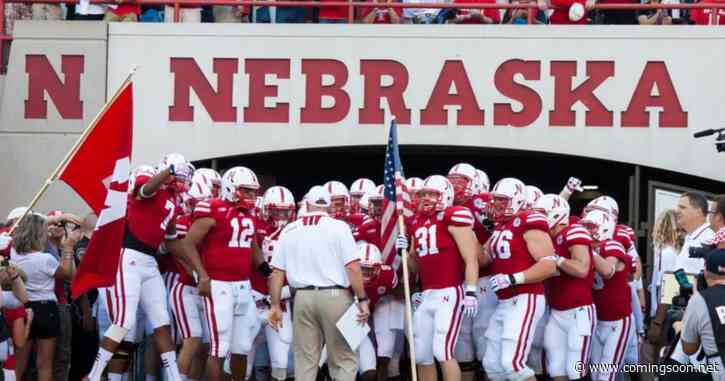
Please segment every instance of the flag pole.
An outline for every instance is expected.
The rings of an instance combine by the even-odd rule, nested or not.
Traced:
[[[411,299],[409,281],[409,277],[407,255],[403,249],[398,252],[401,256],[401,264],[403,268],[403,279],[405,302],[405,316],[408,323],[406,329],[408,338],[412,381],[417,381],[416,362],[412,325],[413,325],[412,318]],[[404,220],[402,215],[398,215],[398,225],[400,234],[406,235],[406,230]]]
[[[50,186],[65,169],[80,147],[94,129],[99,121],[105,114],[109,107],[118,97],[125,88],[130,84],[132,77],[136,73],[137,66],[134,66],[112,97],[108,100],[79,137],[79,138],[56,168],[45,181],[39,190],[31,200],[25,211],[14,223],[8,234],[12,234],[17,227],[34,207]]]

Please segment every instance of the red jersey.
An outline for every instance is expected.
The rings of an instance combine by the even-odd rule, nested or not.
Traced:
[[[359,229],[357,237],[354,237],[358,240],[362,240],[375,246],[380,250],[384,250],[381,244],[381,224],[379,220],[370,217],[366,217],[366,218],[362,223]],[[389,263],[384,263],[390,266],[393,258],[389,258]],[[385,261],[385,258],[382,259]]]
[[[551,24],[587,24],[588,22],[586,11],[584,16],[579,21],[573,22],[569,17],[569,9],[574,3],[578,3],[585,7],[587,1],[583,0],[552,0],[550,3],[556,7],[551,15],[549,19]]]
[[[539,212],[527,211],[515,215],[509,220],[497,225],[488,244],[492,259],[491,270],[493,274],[514,274],[525,270],[533,266],[536,262],[529,252],[523,235],[530,230],[541,230],[549,234],[549,229],[546,217]],[[508,299],[516,295],[528,293],[539,294],[544,294],[544,282],[539,282],[513,286],[496,292],[499,299]]]
[[[690,12],[690,18],[695,24],[700,25],[725,25],[725,9],[719,9],[715,10],[715,15],[713,15],[713,9],[709,8],[703,9],[692,9]],[[700,4],[716,4],[721,3],[724,1],[701,1]]]
[[[501,22],[499,9],[488,8],[490,9],[480,9],[486,17],[491,18],[497,25]],[[454,0],[454,3],[459,4],[495,4],[497,0]],[[480,24],[483,22],[476,20],[466,20],[460,24]],[[462,16],[468,15],[470,11],[464,8],[460,10],[458,14]]]
[[[201,255],[204,266],[211,279],[222,281],[241,281],[249,279],[252,268],[252,247],[256,237],[257,220],[249,213],[239,208],[235,205],[219,199],[199,202],[193,213],[193,219],[208,218],[214,219],[215,224],[208,232],[201,245]]]
[[[602,258],[615,257],[625,265],[621,271],[616,271],[612,278],[608,279],[603,279],[599,274],[595,275],[593,296],[597,311],[597,316],[599,320],[610,321],[616,321],[628,316],[632,313],[631,304],[631,290],[628,283],[630,275],[632,271],[632,258],[626,252],[623,246],[618,242],[611,240],[600,243],[599,254]]]
[[[452,206],[443,211],[435,213],[429,216],[418,215],[414,223],[412,232],[414,239],[414,248],[423,290],[436,289],[459,286],[463,284],[464,278],[465,264],[455,241],[453,237],[448,230],[448,226],[465,227],[472,227],[474,219],[469,209],[462,206]]]
[[[262,239],[261,248],[266,262],[271,264],[273,252],[283,228],[278,228],[270,234]],[[264,295],[269,295],[269,291],[267,279],[259,272],[255,269],[251,275],[251,285],[254,290]]]
[[[371,12],[375,12],[377,14],[373,20],[372,24],[390,24],[391,20],[389,10],[390,9],[386,8],[384,3],[377,3],[378,7],[370,7],[362,8],[362,12],[363,18],[368,16]],[[402,18],[402,8],[394,8],[393,10],[399,18]]]
[[[351,229],[353,236],[356,241],[360,240],[359,235],[359,231],[360,227],[364,221],[367,217],[367,215],[363,213],[354,213],[347,216],[345,220],[347,222]]]
[[[620,243],[624,248],[626,252],[629,250],[633,243],[632,238],[633,234],[633,230],[626,225],[618,224],[615,228],[612,239]]]
[[[192,215],[188,214],[185,214],[178,217],[176,221],[176,226],[179,239],[185,238],[191,225],[192,221]],[[177,271],[180,275],[179,278],[179,282],[185,285],[190,286],[197,286],[193,278],[177,260],[174,260]]]
[[[135,188],[128,200],[126,230],[142,243],[152,249],[157,250],[163,241],[169,224],[175,222],[175,217],[180,210],[178,205],[177,194],[172,188],[164,186],[149,198],[141,198],[139,194],[140,188],[152,178],[148,175],[142,174],[135,179]]]
[[[347,20],[348,16],[348,6],[326,6],[324,7],[319,7],[319,19],[345,20]],[[327,2],[334,1],[336,0],[319,0],[322,2]]]
[[[562,311],[574,308],[593,304],[592,290],[594,275],[594,266],[591,260],[591,250],[589,249],[593,239],[587,229],[580,225],[572,225],[566,227],[555,236],[553,240],[555,250],[557,255],[564,258],[571,259],[572,257],[570,249],[576,245],[582,245],[586,246],[588,255],[590,259],[590,266],[588,275],[584,278],[579,278],[572,276],[559,269],[560,275],[550,278],[546,282],[547,300],[552,308]]]
[[[485,245],[491,236],[491,232],[482,223],[489,218],[489,213],[491,198],[490,194],[486,193],[482,193],[471,198],[464,204],[472,213],[474,217],[474,221],[473,230],[480,245]],[[487,266],[483,266],[479,267],[479,277],[487,276],[491,276],[491,265]]]
[[[372,279],[364,285],[365,290],[370,302],[370,307],[372,310],[382,296],[389,294],[397,285],[398,281],[396,272],[394,271],[392,267],[386,265],[382,265],[378,276]]]

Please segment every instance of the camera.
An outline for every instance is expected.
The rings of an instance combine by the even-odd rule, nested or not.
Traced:
[[[686,308],[689,302],[690,298],[693,294],[694,288],[683,269],[679,269],[673,273],[679,285],[680,289],[679,295],[673,296],[671,305],[667,311],[665,321],[663,325],[666,333],[667,342],[674,342],[678,339],[672,327],[674,323],[682,320]],[[704,277],[704,271],[702,271],[696,277],[697,288],[698,293],[708,287]],[[692,248],[689,250],[696,249],[702,249],[700,248]]]
[[[716,245],[703,245],[700,247],[690,247],[689,250],[688,254],[690,258],[696,258],[707,259],[707,258],[712,251],[716,249]]]

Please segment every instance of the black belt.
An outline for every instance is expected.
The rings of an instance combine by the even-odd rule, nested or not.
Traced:
[[[141,241],[137,238],[127,229],[125,233],[123,245],[124,248],[131,249],[153,257],[157,255],[158,250],[151,247]]]
[[[297,288],[297,290],[326,290],[341,289],[345,289],[347,288],[340,286],[336,285],[334,286],[324,286],[320,287],[316,286],[308,286],[300,288]]]

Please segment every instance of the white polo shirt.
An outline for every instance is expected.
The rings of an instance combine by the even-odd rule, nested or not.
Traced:
[[[55,280],[54,276],[59,266],[59,263],[52,254],[43,252],[32,252],[23,254],[19,254],[13,250],[11,252],[11,261],[28,276],[25,284],[29,301],[57,301],[54,290],[55,284]]]
[[[275,268],[285,271],[289,285],[294,288],[303,288],[308,286],[325,287],[334,286],[349,287],[350,285],[345,266],[354,261],[359,260],[357,247],[349,227],[345,222],[331,218],[324,212],[310,212],[303,214],[295,221],[287,225],[280,235],[271,264]]]
[[[715,234],[710,227],[709,223],[706,222],[692,232],[686,235],[683,246],[675,262],[675,269],[684,269],[686,273],[697,274],[704,269],[704,259],[696,258],[689,258],[689,249],[692,247],[701,247],[703,242],[710,240],[713,238]]]

